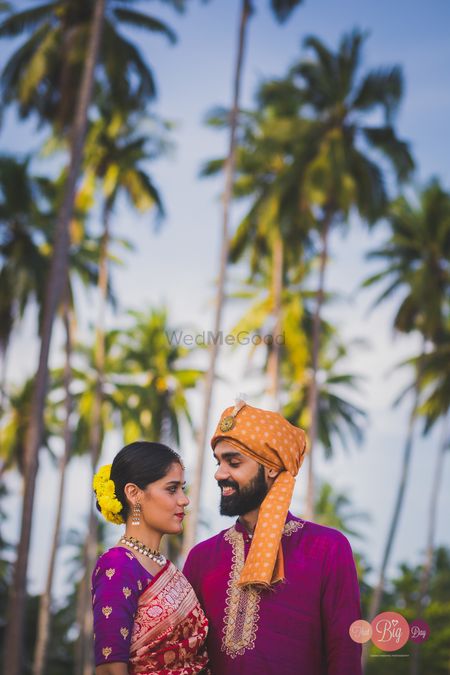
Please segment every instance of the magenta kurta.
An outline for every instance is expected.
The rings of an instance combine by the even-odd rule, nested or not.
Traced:
[[[288,513],[282,541],[286,579],[271,590],[259,592],[238,587],[237,582],[252,540],[240,523],[197,545],[189,555],[184,568],[184,573],[192,585],[209,621],[208,650],[212,675],[361,675],[361,646],[350,639],[349,628],[353,621],[360,618],[360,603],[358,582],[350,544],[342,534],[336,530],[301,520]]]

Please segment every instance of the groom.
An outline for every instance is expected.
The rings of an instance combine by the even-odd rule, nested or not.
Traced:
[[[186,560],[184,573],[192,585],[209,620],[208,652],[213,675],[361,675],[361,647],[349,637],[349,628],[353,621],[360,618],[359,590],[351,548],[346,538],[338,531],[299,519],[288,512],[296,477],[303,460],[306,444],[305,433],[276,413],[259,409],[240,401],[235,407],[226,409],[222,415],[211,442],[217,464],[216,479],[221,490],[220,514],[239,517],[232,527],[194,547]]]

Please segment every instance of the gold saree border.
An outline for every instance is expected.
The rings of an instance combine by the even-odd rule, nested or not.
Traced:
[[[195,608],[198,603],[194,590],[180,571],[172,562],[168,561],[166,565],[150,583],[139,597],[138,608],[135,617],[135,622],[130,649],[130,655],[134,656],[140,648],[152,640],[158,640],[169,629],[175,626],[177,621],[182,617],[186,616]],[[140,613],[148,613],[151,604],[156,604],[165,610],[165,616],[153,626],[151,630],[138,637],[135,635],[136,627],[140,622]],[[151,638],[148,637],[151,632]]]
[[[222,644],[222,651],[232,658],[243,655],[245,651],[254,649],[259,619],[260,592],[251,587],[240,587],[238,583],[245,561],[245,547],[243,535],[233,526],[225,533],[224,538],[232,547],[232,563],[227,587]],[[304,527],[305,521],[292,520],[285,524],[283,531],[283,536],[290,536]]]

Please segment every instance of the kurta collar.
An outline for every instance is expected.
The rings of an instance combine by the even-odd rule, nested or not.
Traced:
[[[239,517],[236,521],[235,526],[236,531],[237,531],[244,535],[244,538],[247,538],[252,539],[253,535],[249,533],[239,520]],[[289,511],[288,511],[285,523],[285,525],[291,521],[293,520],[297,520],[293,514]]]

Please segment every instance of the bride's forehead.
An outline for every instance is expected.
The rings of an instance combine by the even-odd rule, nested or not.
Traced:
[[[166,479],[169,477],[177,477],[177,479],[181,479],[184,475],[184,468],[180,463],[176,462],[169,467],[169,468],[167,473],[165,477]]]

